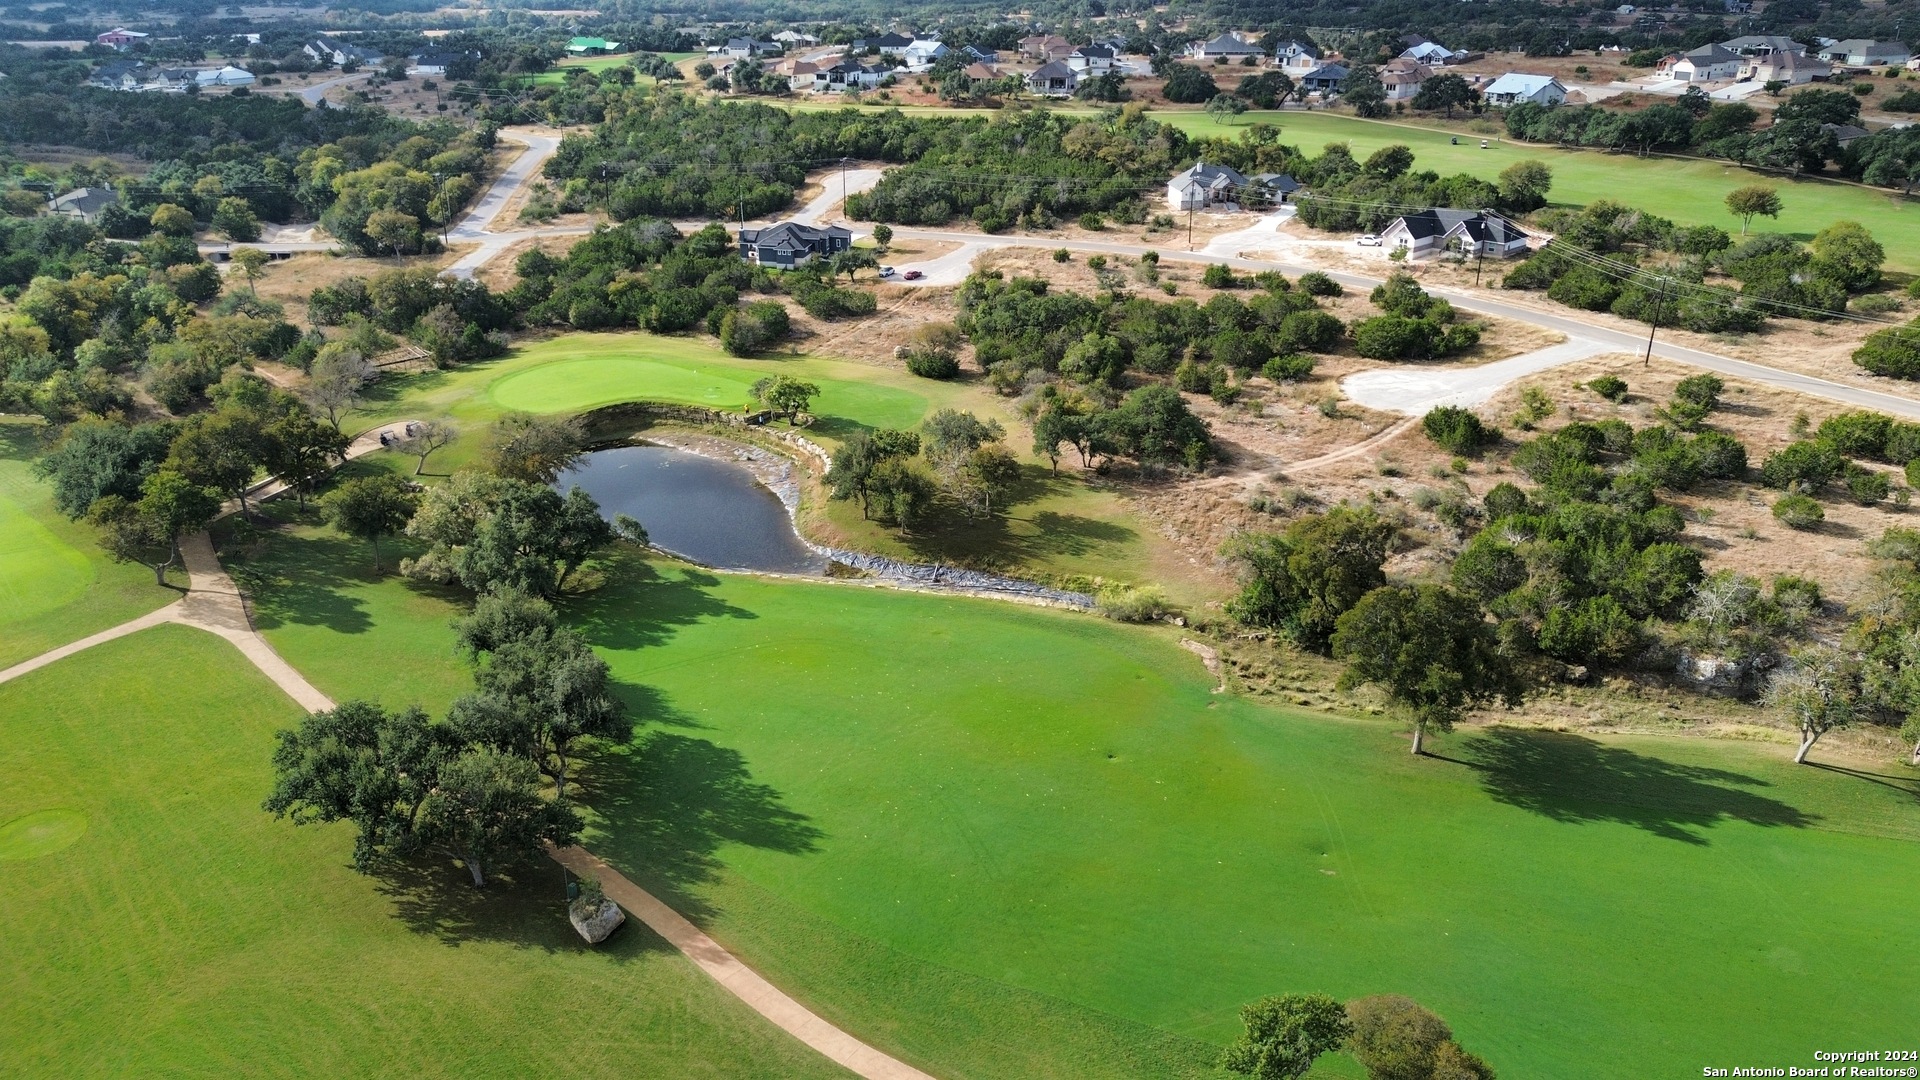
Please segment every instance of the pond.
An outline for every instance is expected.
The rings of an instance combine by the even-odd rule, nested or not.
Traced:
[[[798,535],[782,501],[741,465],[664,446],[636,445],[589,453],[580,465],[559,477],[560,490],[577,485],[594,498],[609,519],[624,512],[642,523],[655,547],[714,568],[817,575],[827,570],[827,559],[808,548]]]

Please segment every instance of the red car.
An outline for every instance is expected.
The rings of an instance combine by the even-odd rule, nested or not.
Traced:
[[[912,281],[921,279],[924,275],[922,271],[916,270],[908,270],[902,275],[904,280]]]

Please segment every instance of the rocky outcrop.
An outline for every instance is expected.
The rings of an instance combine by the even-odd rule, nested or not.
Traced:
[[[1697,691],[1724,696],[1742,696],[1747,692],[1758,667],[1752,660],[1734,660],[1723,657],[1695,653],[1682,648],[1676,655],[1675,674],[1683,682]]]
[[[613,901],[602,897],[597,908],[578,900],[569,904],[569,920],[578,933],[590,944],[600,944],[627,920],[624,911]]]

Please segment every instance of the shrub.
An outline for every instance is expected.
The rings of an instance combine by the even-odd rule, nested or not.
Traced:
[[[1444,333],[1436,324],[1422,319],[1388,314],[1357,321],[1353,328],[1356,351],[1363,357],[1388,360],[1411,359],[1422,360],[1431,358],[1439,352]]]
[[[1853,354],[1854,362],[1873,374],[1906,379],[1920,378],[1920,327],[1910,325],[1885,329],[1871,334]]]
[[[1107,264],[1107,260],[1105,256],[1096,254],[1091,256],[1086,260],[1086,264],[1090,269],[1098,271],[1105,268]]]
[[[1683,379],[1675,387],[1673,397],[1675,401],[1684,402],[1710,410],[1717,408],[1720,403],[1720,396],[1725,388],[1724,382],[1717,376],[1710,374],[1700,374]]]
[[[1154,621],[1173,611],[1173,606],[1163,589],[1156,585],[1131,586],[1121,585],[1110,585],[1099,590],[1096,596],[1096,609],[1101,615],[1121,622],[1140,623]]]
[[[1273,344],[1277,352],[1328,352],[1336,346],[1346,331],[1344,324],[1332,314],[1317,309],[1288,313],[1280,322],[1274,334]]]
[[[945,380],[955,378],[961,371],[958,359],[950,353],[931,351],[911,351],[906,358],[906,367],[913,374],[930,379]]]
[[[1884,314],[1904,309],[1904,301],[1896,296],[1882,292],[1860,296],[1850,302],[1851,309],[1858,312],[1870,314]]]
[[[1218,263],[1209,263],[1203,272],[1202,283],[1205,287],[1215,289],[1228,289],[1236,287],[1237,283],[1232,271],[1228,266]]]
[[[1298,287],[1309,295],[1320,297],[1337,297],[1344,294],[1344,288],[1324,272],[1311,271],[1301,275],[1297,280]]]
[[[1524,491],[1512,483],[1503,481],[1488,491],[1483,500],[1488,519],[1495,520],[1512,515],[1528,512],[1529,501]]]
[[[1761,466],[1761,480],[1766,487],[1785,489],[1796,484],[1811,488],[1820,487],[1841,473],[1846,463],[1845,459],[1832,448],[1813,441],[1800,441],[1792,444],[1768,456]]]
[[[1211,379],[1208,370],[1191,360],[1181,362],[1175,369],[1173,375],[1174,384],[1181,391],[1191,393],[1208,393],[1211,387]]]
[[[1596,377],[1587,383],[1586,387],[1606,400],[1616,403],[1622,402],[1629,392],[1628,384],[1622,378],[1609,374]]]
[[[1641,625],[1612,597],[1604,594],[1579,601],[1569,606],[1559,604],[1547,613],[1539,631],[1538,642],[1541,652],[1566,662],[1618,664],[1638,650],[1641,639]]]
[[[1069,249],[1065,248],[1060,248],[1053,252],[1053,261],[1057,263],[1065,263],[1070,261],[1071,257],[1071,253]]]
[[[1890,492],[1891,484],[1886,474],[1854,464],[1849,462],[1844,474],[1843,482],[1850,498],[1861,506],[1872,506],[1884,500]]]
[[[1456,454],[1471,453],[1499,438],[1499,430],[1483,423],[1477,415],[1470,410],[1456,406],[1440,406],[1431,410],[1423,417],[1422,427],[1427,436],[1436,444]]]
[[[1817,527],[1824,519],[1824,512],[1818,502],[1805,495],[1789,494],[1776,501],[1772,509],[1773,516],[1790,527],[1803,530]]]
[[[1315,360],[1311,356],[1296,352],[1274,357],[1268,360],[1262,368],[1262,374],[1275,383],[1287,383],[1302,380],[1310,376],[1315,366]]]
[[[1820,442],[1849,457],[1885,460],[1888,440],[1893,426],[1892,417],[1867,411],[1854,411],[1833,416],[1822,422],[1815,433],[1815,438]]]

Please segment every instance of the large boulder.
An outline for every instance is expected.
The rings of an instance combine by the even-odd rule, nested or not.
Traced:
[[[578,900],[569,905],[569,919],[576,931],[590,944],[600,944],[626,921],[626,915],[616,903],[609,899],[601,898],[597,907]]]

